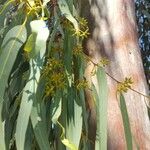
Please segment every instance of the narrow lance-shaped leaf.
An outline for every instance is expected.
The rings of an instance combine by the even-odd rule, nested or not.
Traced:
[[[37,35],[35,42],[30,44],[34,44],[34,49],[32,49],[31,54],[32,52],[30,63],[30,73],[29,80],[26,85],[23,91],[23,94],[20,107],[19,113],[17,121],[16,134],[16,141],[17,149],[22,150],[24,150],[25,136],[28,125],[30,115],[33,103],[34,100],[35,102],[36,97],[36,93],[41,72],[41,68],[43,67],[44,60],[44,56],[46,49],[46,41],[48,37],[49,33],[49,31],[46,26],[45,22],[41,20],[36,20],[31,22],[31,26],[32,32],[36,33]]]
[[[38,85],[37,89],[36,90],[36,94],[34,98],[33,97],[34,101],[31,113],[31,120],[34,131],[35,136],[40,149],[45,150],[50,150],[50,144],[49,144],[46,120],[46,107],[44,101],[42,101],[43,96],[43,92],[40,91],[42,91],[41,86],[42,83],[39,82],[39,76],[36,80],[36,82]],[[35,48],[31,56],[34,60],[35,58],[37,62],[36,66],[39,68],[39,71],[35,73],[39,73],[43,66],[44,61],[43,59],[45,54],[46,48],[46,42],[49,35],[49,32],[48,27],[47,27],[45,22],[41,20],[37,20],[39,21],[35,21],[31,22],[32,31],[35,33],[37,33],[37,36],[35,44]],[[38,54],[39,52],[39,57],[34,57]]]
[[[58,119],[61,114],[62,108],[61,110],[62,104],[61,92],[59,91],[57,91],[55,96],[53,100],[52,99],[51,109],[50,107],[51,111],[51,116],[52,118],[51,119],[54,124],[56,124],[58,120]]]
[[[47,130],[46,117],[46,107],[44,103],[44,100],[42,103],[38,103],[38,100],[35,100],[35,101],[32,108],[31,116],[31,120],[34,131],[34,134],[36,138],[36,140],[41,150],[50,150],[50,145],[49,143],[47,131],[49,130]]]
[[[133,147],[132,142],[132,136],[130,124],[127,110],[126,103],[124,97],[122,93],[120,93],[120,107],[122,116],[124,129],[125,133],[126,142],[127,146],[127,150],[132,150],[133,149],[132,145]]]
[[[76,98],[74,89],[72,91],[71,97],[72,95],[72,98],[70,99],[68,99],[68,101],[72,101],[71,100],[72,99],[73,102],[74,101],[73,105],[74,109],[73,107],[73,112],[72,112],[73,117],[70,117],[67,122],[66,129],[66,135],[67,139],[71,141],[75,144],[78,149],[80,141],[82,130],[82,121],[83,123],[82,114],[82,109],[81,100],[77,102],[75,98]]]
[[[8,32],[5,37],[3,41],[1,46],[0,61],[0,134],[0,149],[5,150],[4,135],[4,131],[3,127],[4,123],[2,120],[1,115],[2,107],[2,103],[4,99],[3,98],[5,90],[5,89],[7,86],[7,82],[12,68],[16,58],[19,50],[20,48],[26,40],[27,36],[27,34],[26,29],[24,25],[20,25],[16,26],[9,31]]]
[[[97,128],[98,140],[99,138],[98,143],[99,143],[98,147],[99,147],[98,149],[102,150],[106,150],[107,148],[107,106],[108,94],[108,90],[106,74],[104,68],[100,67],[98,67],[97,74],[96,73],[97,77],[98,85],[96,87],[96,92],[94,92],[94,94],[96,99],[97,119]],[[97,148],[97,145],[96,146]]]

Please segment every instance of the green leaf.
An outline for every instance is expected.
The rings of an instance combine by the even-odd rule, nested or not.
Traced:
[[[31,116],[31,120],[34,131],[35,136],[38,144],[41,150],[50,150],[50,145],[49,143],[47,131],[49,130],[47,130],[46,117],[46,107],[43,101],[41,104],[36,100],[35,99],[34,104],[32,110]]]
[[[2,103],[4,99],[3,98],[5,90],[5,89],[7,86],[7,82],[10,74],[17,55],[20,48],[26,40],[27,36],[26,27],[25,29],[24,25],[18,25],[11,29],[6,35],[4,39],[1,47],[0,62],[0,90],[0,114],[1,114],[2,108]],[[2,120],[1,115],[0,116],[0,149],[5,150],[4,135],[4,122]]]
[[[67,3],[70,11],[72,12],[70,13],[73,13],[73,9],[74,5],[73,4],[73,0],[66,0]]]
[[[66,140],[65,138],[61,140],[63,144],[71,150],[78,150],[76,146],[77,145],[75,145],[67,139]]]
[[[20,48],[26,40],[27,36],[26,30],[24,26],[22,25],[18,25],[10,30],[6,35],[3,41],[1,48],[2,51],[0,57],[0,83],[1,81],[0,88],[0,104],[2,101],[4,92],[7,85],[7,81],[9,76],[14,63],[17,55]]]
[[[46,41],[49,35],[49,31],[46,26],[45,22],[41,20],[37,20],[33,21],[32,20],[31,24],[32,31],[37,34],[37,36],[34,49],[32,50],[34,53],[34,57],[31,57],[30,64],[30,74],[29,79],[23,91],[23,94],[21,103],[18,117],[17,121],[16,134],[16,141],[17,149],[22,150],[24,150],[25,136],[28,125],[29,119],[31,113],[33,102],[34,101],[36,100],[36,94],[41,73],[41,70],[43,66],[44,61],[44,57],[46,49]],[[44,34],[44,38],[42,33],[43,32]],[[34,24],[34,26],[32,25]],[[41,31],[42,29],[42,32]],[[33,24],[32,23],[33,22]]]
[[[16,141],[17,149],[22,150],[24,150],[24,146],[25,138],[26,131],[28,126],[29,118],[31,112],[33,101],[35,98],[35,96],[37,85],[36,79],[39,80],[40,73],[38,72],[40,71],[38,67],[36,66],[36,62],[33,60],[31,60],[30,63],[30,75],[29,80],[26,85],[24,89],[24,90],[21,103],[18,117],[17,121],[16,132]],[[36,75],[35,73],[36,70]]]
[[[60,9],[62,13],[68,20],[72,22],[74,26],[77,31],[79,30],[79,26],[77,21],[72,15],[70,11],[67,3],[66,0],[58,0],[58,4]]]
[[[29,122],[28,128],[26,133],[26,137],[24,150],[32,150],[33,143],[32,145],[32,143],[34,135],[33,132],[31,124],[31,122]]]
[[[11,141],[14,141],[14,137],[13,139],[14,133],[14,128],[16,120],[16,114],[14,115],[10,118],[7,118],[5,121],[5,136],[6,150],[9,150],[10,145],[14,142]]]
[[[133,148],[132,136],[130,124],[127,110],[126,103],[124,97],[122,93],[120,93],[120,106],[123,122],[124,128],[126,141],[127,147],[128,150],[132,150]]]
[[[52,122],[56,124],[60,115],[61,115],[62,100],[59,90],[57,93],[56,91],[56,94],[53,100],[52,99],[51,109],[52,113],[51,111],[52,118],[52,120],[51,118]]]
[[[73,94],[72,96],[72,100],[74,100],[74,104],[73,108],[74,106],[73,113],[73,119],[72,117],[69,119],[68,120],[66,128],[66,137],[75,144],[78,149],[80,141],[82,130],[82,121],[83,123],[82,114],[82,106],[77,103],[74,98],[76,97]],[[71,101],[71,99],[68,99],[68,101]],[[69,105],[68,107],[70,107]]]
[[[65,129],[57,120],[58,125],[61,127],[62,131],[61,137],[61,141],[65,146],[71,150],[78,150],[78,149],[74,143],[73,143],[69,140],[65,138]]]
[[[36,35],[37,34],[33,33],[28,37],[28,39],[25,45],[24,50],[27,52],[31,52],[34,48],[35,47]]]
[[[94,95],[96,99],[97,118],[97,130],[98,136],[99,142],[98,140],[99,145],[100,146],[98,146],[100,150],[106,150],[107,148],[107,112],[108,90],[106,74],[104,68],[100,67],[98,67],[97,72],[97,80],[98,82],[96,88],[96,92],[94,92]],[[95,91],[94,88],[93,90]]]
[[[50,127],[48,123],[50,120],[50,116],[47,120],[47,109],[50,109],[49,105],[45,102],[43,97],[45,90],[45,80],[42,78],[41,77],[38,83],[38,86],[36,94],[36,99],[34,99],[34,101],[30,117],[31,119],[32,124],[34,132],[34,133],[37,143],[39,146],[41,150],[49,150],[50,148],[49,139],[48,141],[49,135],[48,128],[46,127]]]

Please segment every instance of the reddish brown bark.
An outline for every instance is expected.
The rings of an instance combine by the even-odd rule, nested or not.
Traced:
[[[111,63],[106,67],[106,71],[112,76],[118,80],[123,81],[125,77],[131,77],[134,82],[132,88],[144,94],[147,94],[147,86],[143,69],[141,58],[140,50],[138,45],[137,36],[137,29],[134,16],[134,0],[82,0],[81,5],[81,15],[88,19],[89,23],[90,31],[90,37],[86,40],[84,44],[86,53],[96,62],[100,62],[99,61],[101,57],[105,57],[109,59]],[[141,95],[131,90],[129,90],[125,95],[126,104],[127,104],[131,127],[133,136],[136,142],[139,146],[140,150],[146,150],[150,149],[150,124],[147,111],[146,102],[145,104],[146,99]],[[122,150],[126,149],[126,146],[121,114],[118,101],[116,97],[117,83],[112,78],[108,76],[109,93],[108,106],[108,149],[113,150]],[[89,77],[89,74],[85,75]],[[87,71],[89,67],[88,66]],[[134,144],[135,147],[135,141]]]

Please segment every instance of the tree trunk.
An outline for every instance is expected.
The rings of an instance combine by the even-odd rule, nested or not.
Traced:
[[[110,65],[106,66],[106,72],[113,77],[119,81],[123,81],[125,77],[131,77],[134,83],[133,82],[132,88],[146,95],[148,94],[148,90],[143,69],[141,58],[140,50],[138,45],[137,34],[137,27],[135,22],[134,1],[132,0],[81,0],[80,2],[81,12],[82,16],[86,18],[89,22],[90,34],[89,38],[85,40],[84,47],[85,51],[95,62],[99,62],[102,57],[106,57],[110,61]],[[147,99],[143,96],[134,91],[130,90],[125,94],[125,98],[128,110],[129,115],[130,123],[132,130],[134,145],[138,145],[140,150],[146,150],[150,149],[150,124],[146,104]],[[107,79],[109,87],[108,112],[108,149],[117,150],[122,150],[126,149],[126,145],[123,124],[120,110],[118,100],[116,97],[117,86],[117,82],[108,75]],[[90,76],[89,70],[91,69],[91,65],[88,65],[86,71],[87,72],[86,76]],[[87,97],[87,101],[92,101],[88,95]],[[87,106],[91,109],[94,109],[94,107]],[[94,134],[93,130],[91,132]]]

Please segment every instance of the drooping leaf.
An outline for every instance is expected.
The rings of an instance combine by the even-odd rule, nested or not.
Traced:
[[[6,150],[10,149],[8,148],[11,147],[12,143],[13,145],[14,139],[13,137],[12,139],[12,135],[14,135],[14,131],[16,119],[17,117],[17,113],[15,113],[11,118],[7,118],[5,121],[5,136]]]
[[[46,41],[49,35],[49,31],[46,26],[45,22],[41,20],[36,20],[31,22],[31,28],[33,32],[37,34],[37,36],[34,49],[32,49],[33,54],[30,61],[30,74],[29,79],[24,89],[24,90],[21,103],[18,117],[17,121],[16,134],[16,141],[17,149],[22,150],[24,149],[25,137],[26,132],[28,125],[30,115],[33,103],[36,99],[36,94],[41,73],[41,70],[43,66],[44,61],[44,57],[46,49]],[[44,32],[44,37],[43,35]],[[35,125],[34,126],[35,128]]]
[[[31,122],[29,122],[28,128],[26,134],[25,145],[24,150],[32,150],[33,143],[32,143],[34,135],[33,132],[31,124]]]
[[[26,85],[24,89],[24,90],[21,103],[18,117],[17,121],[16,134],[16,141],[17,149],[24,150],[24,146],[25,138],[26,131],[28,126],[29,118],[31,112],[33,101],[35,97],[37,85],[36,79],[38,79],[40,75],[39,68],[37,66],[36,62],[33,60],[31,60],[30,63],[30,75],[29,80]],[[36,70],[36,75],[35,73]]]
[[[26,27],[25,29],[24,25],[18,25],[11,29],[6,35],[1,46],[0,61],[0,96],[0,114],[1,114],[3,98],[5,90],[5,89],[7,86],[8,77],[9,77],[11,70],[15,61],[17,55],[20,48],[26,40],[27,36]],[[4,138],[4,131],[3,127],[4,123],[2,120],[1,115],[0,116],[0,149],[4,149],[5,145],[3,140]]]
[[[20,48],[26,40],[27,36],[26,30],[24,26],[22,24],[11,29],[6,35],[3,41],[1,48],[2,51],[0,57],[0,82],[1,82],[0,86],[1,90],[0,94],[0,98],[4,97],[3,96],[4,91],[6,86],[7,86],[7,81],[12,68],[17,55]],[[0,102],[2,102],[1,100]]]
[[[66,0],[67,3],[69,8],[70,12],[73,13],[73,8],[74,4],[73,6],[73,0]]]
[[[53,123],[55,123],[56,124],[58,120],[58,119],[61,114],[62,100],[60,92],[58,92],[60,91],[56,92],[56,94],[53,100],[52,99],[51,109],[51,113],[52,119],[51,119]]]
[[[73,107],[73,111],[72,113],[73,117],[68,118],[67,124],[66,127],[66,135],[67,139],[71,141],[75,144],[78,149],[80,141],[82,130],[82,121],[83,123],[82,114],[82,107],[81,102],[82,104],[81,100],[79,105],[75,99],[76,98],[75,95],[72,95],[72,98],[67,101],[71,101],[71,99],[75,102],[73,104],[74,109]],[[69,105],[68,107],[70,107]]]
[[[31,120],[34,131],[35,136],[38,144],[41,150],[50,150],[50,145],[49,143],[47,131],[49,130],[47,130],[46,117],[46,107],[43,101],[42,103],[38,102],[38,100],[35,100],[33,106],[31,114]]]
[[[102,67],[98,67],[96,77],[97,75],[97,80],[98,82],[96,88],[96,92],[94,92],[94,93],[96,100],[97,117],[97,127],[98,141],[99,145],[98,146],[99,148],[98,149],[106,150],[107,148],[107,105],[108,93],[107,80],[105,71]]]
[[[43,49],[43,46],[45,49],[45,46],[47,39],[49,35],[49,31],[47,27],[45,22],[41,20],[35,20],[31,22],[30,25],[32,30],[33,36],[34,34],[33,39],[34,39],[33,42],[35,39],[34,40],[35,36],[36,35],[37,35],[36,38],[35,45],[35,49],[34,47],[30,53],[30,57],[33,58]]]
[[[130,124],[127,110],[126,103],[124,97],[122,93],[120,93],[120,107],[122,116],[124,129],[126,141],[127,146],[127,150],[132,150],[133,148],[132,140],[132,136]]]

